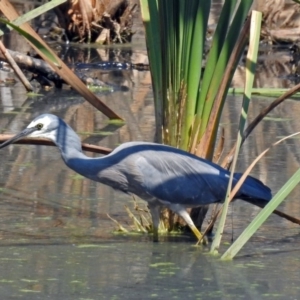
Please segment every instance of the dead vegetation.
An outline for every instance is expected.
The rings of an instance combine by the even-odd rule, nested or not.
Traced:
[[[57,7],[55,10],[57,16],[60,34],[65,36],[64,40],[75,42],[81,42],[105,44],[130,42],[132,37],[133,15],[139,5],[139,0],[70,0],[65,3]],[[262,37],[270,43],[294,43],[300,40],[300,5],[291,0],[255,0],[254,9],[262,11],[264,21],[262,33]]]
[[[267,39],[272,43],[294,43],[300,41],[300,5],[291,0],[256,0],[255,8],[263,13],[263,19],[264,21],[262,35],[266,39]]]
[[[133,34],[131,30],[132,26],[132,16],[137,6],[137,0],[69,0],[69,1],[59,6],[55,9],[58,19],[59,26],[63,29],[65,35],[69,41],[80,42],[96,42],[101,44],[120,43],[130,42]]]

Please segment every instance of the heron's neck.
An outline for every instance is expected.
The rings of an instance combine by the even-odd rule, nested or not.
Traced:
[[[60,150],[63,159],[66,163],[67,165],[67,161],[72,158],[82,157],[86,157],[82,152],[81,142],[79,136],[75,133],[73,129],[63,122],[60,126],[58,131],[57,131],[55,136],[53,139],[53,141],[57,146]]]
[[[63,122],[60,126],[55,135],[53,138],[53,141],[59,149],[64,159],[73,156],[71,155],[76,155],[76,153],[80,153],[82,152],[81,147],[81,142],[79,137],[75,132],[70,126]]]
[[[102,164],[104,169],[107,164],[107,158],[105,157],[101,158],[97,158],[98,161],[96,169],[95,163],[95,159],[88,157],[82,153],[81,141],[78,135],[74,132],[72,128],[66,124],[57,134],[54,141],[60,150],[62,158],[67,166],[72,169],[76,172],[82,175],[91,179],[95,179],[95,177],[100,170],[101,172]]]
[[[61,151],[62,157],[65,163],[69,168],[85,177],[89,178],[89,179],[97,181],[101,181],[101,179],[98,175],[104,170],[108,168],[111,164],[110,157],[105,156],[105,157],[92,158],[87,156],[77,149],[72,150],[68,149],[67,152]]]

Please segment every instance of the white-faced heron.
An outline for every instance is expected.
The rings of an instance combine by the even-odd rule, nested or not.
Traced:
[[[147,201],[152,217],[154,232],[154,240],[158,240],[158,227],[161,207],[166,206],[184,219],[199,240],[201,235],[186,210],[187,207],[194,207],[223,201],[225,197],[229,178],[229,172],[216,164],[179,149],[160,144],[144,142],[128,142],[119,146],[107,156],[96,158],[90,158],[83,154],[79,137],[70,126],[57,116],[50,114],[43,114],[34,119],[24,130],[9,140],[0,145],[0,149],[26,136],[47,138],[54,142],[60,150],[62,158],[67,166],[83,176],[129,194],[134,194]],[[250,202],[264,205],[272,198],[271,190],[260,181],[252,177],[248,176],[235,197]],[[233,186],[242,174],[234,173]]]

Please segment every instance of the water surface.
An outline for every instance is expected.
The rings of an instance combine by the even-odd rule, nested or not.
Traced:
[[[1,262],[0,283],[1,299],[236,299],[300,299],[299,283],[299,227],[276,216],[271,216],[233,262],[222,262],[208,254],[209,247],[194,247],[195,238],[187,233],[181,236],[162,236],[157,244],[151,243],[151,236],[140,234],[135,235],[115,234],[116,225],[108,218],[107,213],[128,229],[133,225],[123,206],[133,207],[133,199],[108,187],[85,179],[71,171],[64,165],[57,148],[42,146],[13,145],[0,151],[0,258]],[[153,141],[154,135],[154,120],[153,105],[148,72],[136,73],[128,70],[122,79],[118,76],[118,83],[129,82],[130,90],[98,96],[109,106],[125,119],[125,125],[117,125],[109,122],[101,113],[96,111],[80,97],[70,91],[50,91],[29,99],[19,83],[12,88],[1,87],[0,132],[15,133],[22,129],[36,116],[45,112],[58,114],[78,132],[83,141],[113,148],[123,142],[133,140]],[[270,117],[261,123],[245,144],[239,158],[238,170],[243,171],[259,153],[281,137],[299,130],[299,101],[290,100],[273,111]],[[299,137],[285,142],[268,153],[253,170],[252,174],[270,186],[275,193],[299,167]],[[259,209],[248,204],[236,201],[231,207],[220,252],[224,252],[230,244],[254,218]],[[230,97],[224,109],[222,125],[225,129],[225,154],[235,141],[241,97]],[[298,186],[279,209],[295,216],[300,214]],[[249,114],[251,119],[272,100],[254,97]],[[88,152],[88,156],[99,156]]]

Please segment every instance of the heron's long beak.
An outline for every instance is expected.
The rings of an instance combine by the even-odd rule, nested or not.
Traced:
[[[36,127],[32,127],[30,128],[26,128],[18,134],[16,135],[10,139],[1,144],[0,145],[0,149],[5,147],[13,143],[26,136],[27,136],[36,130],[38,129]]]

